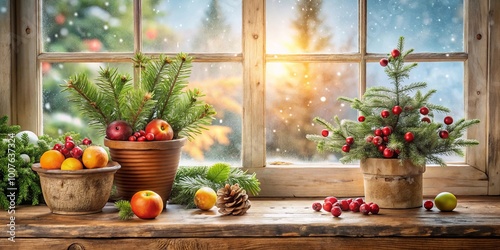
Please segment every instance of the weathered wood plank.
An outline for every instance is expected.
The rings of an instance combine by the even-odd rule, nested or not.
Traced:
[[[500,42],[500,1],[490,1],[491,18],[490,23],[490,43],[489,41],[491,51],[490,56],[489,77],[490,81],[489,88],[489,110],[487,113],[489,119],[488,150],[487,154],[488,160],[488,174],[490,178],[489,187],[489,195],[500,195],[500,156],[499,152],[500,144],[500,131],[498,128],[498,124],[500,124],[500,113],[497,108],[500,104]]]
[[[11,72],[12,72],[11,62],[12,58],[12,35],[14,34],[11,29],[12,22],[11,12],[11,8],[10,1],[2,1],[5,3],[5,7],[6,11],[0,14],[0,65],[2,65],[0,68],[0,116],[9,115],[7,116],[11,117],[11,108],[12,78]]]
[[[114,249],[148,249],[152,250],[157,249],[197,249],[201,250],[208,249],[282,249],[286,250],[293,249],[349,249],[353,248],[360,249],[372,249],[375,247],[378,249],[455,249],[497,249],[500,244],[500,239],[465,238],[370,238],[346,237],[290,237],[286,238],[182,238],[178,239],[166,238],[136,239],[56,239],[50,238],[30,239],[22,238],[13,243],[0,242],[0,248],[5,249],[105,249],[113,250]]]
[[[177,205],[168,205],[168,209],[154,220],[142,220],[135,217],[127,221],[120,221],[116,210],[110,203],[102,213],[88,215],[70,216],[51,214],[46,206],[20,207],[16,212],[16,238],[133,238],[210,238],[225,237],[229,238],[248,237],[340,237],[451,237],[500,237],[500,197],[483,196],[479,197],[458,196],[459,203],[454,212],[427,211],[421,208],[399,210],[395,209],[382,209],[379,215],[363,215],[359,213],[345,212],[338,218],[333,218],[328,212],[314,212],[310,205],[315,201],[322,201],[322,199],[284,199],[280,200],[252,199],[252,208],[243,216],[222,216],[214,209],[205,212],[197,209],[185,209]]]

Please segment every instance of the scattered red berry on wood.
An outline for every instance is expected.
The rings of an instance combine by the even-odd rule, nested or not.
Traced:
[[[380,209],[378,205],[374,203],[370,205],[370,212],[373,214],[378,214]]]
[[[342,146],[342,150],[343,152],[348,153],[350,150],[350,146],[346,144]]]
[[[397,105],[393,107],[392,112],[394,115],[398,115],[402,113],[402,108],[399,106]]]
[[[450,116],[446,116],[444,119],[444,123],[447,125],[449,125],[453,123],[453,118]]]
[[[359,116],[358,119],[359,122],[364,122],[365,121],[365,117],[363,116]]]
[[[443,139],[447,139],[449,136],[449,132],[446,130],[443,130],[439,131],[439,136]]]
[[[315,211],[321,211],[322,207],[321,203],[317,202],[314,202],[312,205],[312,209]]]
[[[352,145],[354,142],[354,138],[351,136],[350,136],[346,138],[346,141],[347,145]]]
[[[339,217],[342,213],[342,211],[340,207],[338,206],[334,206],[331,210],[331,214],[335,217]]]
[[[384,119],[385,118],[389,117],[390,113],[388,110],[385,110],[381,111],[381,115]]]
[[[424,106],[425,107],[421,107],[420,109],[420,113],[423,115],[427,115],[429,113],[429,109],[428,108]]]
[[[359,205],[360,205],[365,203],[363,199],[364,198],[359,197],[353,200],[359,203]]]
[[[340,206],[341,210],[346,211],[350,210],[349,209],[349,203],[348,201],[344,199],[345,200],[340,200]]]
[[[394,58],[396,58],[400,56],[400,51],[397,49],[393,49],[391,52],[391,56]]]
[[[137,141],[146,141],[146,137],[145,136],[141,136],[137,138]]]
[[[367,215],[369,214],[371,210],[370,211],[370,206],[367,204],[362,204],[361,206],[360,204],[359,210],[362,214]]]
[[[349,207],[350,211],[355,212],[359,212],[359,210],[360,204],[356,201],[352,201],[349,205]]]
[[[327,196],[329,197],[325,197],[324,201],[325,203],[327,202],[331,202],[329,203],[333,204],[339,200],[337,198],[332,196]]]
[[[324,202],[322,207],[324,208],[322,209],[328,212],[330,212],[333,206],[332,203],[328,202]]]
[[[387,58],[381,58],[379,62],[382,67],[386,67],[387,66],[389,61],[388,60]]]
[[[414,134],[411,132],[407,132],[404,137],[406,142],[412,142],[414,139]]]
[[[136,132],[132,135],[135,136],[137,138],[139,138],[141,136],[140,132]]]
[[[145,130],[140,130],[139,132],[141,136],[145,136],[146,134]]]
[[[432,209],[434,205],[433,201],[429,200],[426,200],[424,203],[424,207],[426,210],[430,210]]]
[[[323,129],[321,132],[321,135],[324,137],[328,137],[329,135],[329,131],[327,129]]]

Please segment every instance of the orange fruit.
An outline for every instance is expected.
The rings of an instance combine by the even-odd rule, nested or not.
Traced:
[[[84,150],[82,157],[82,161],[85,167],[90,169],[95,168],[99,168],[104,167],[107,165],[108,161],[108,155],[106,151],[103,147],[97,146],[90,146]]]
[[[63,162],[65,160],[65,156],[60,152],[56,150],[49,150],[45,152],[41,155],[40,162],[40,167],[44,169],[60,169]]]
[[[81,161],[75,158],[70,157],[63,161],[62,165],[61,166],[61,170],[79,170],[83,169],[83,165]]]
[[[215,191],[212,188],[208,187],[203,187],[199,189],[198,189],[196,193],[195,192],[194,202],[197,207],[202,210],[210,210],[215,204],[217,199],[217,195]]]

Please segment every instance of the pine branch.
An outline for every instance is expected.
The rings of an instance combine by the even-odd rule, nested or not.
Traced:
[[[119,200],[114,203],[114,205],[119,211],[119,218],[122,220],[127,220],[133,217],[134,215],[133,211],[132,210],[130,202],[127,200]]]
[[[122,102],[120,101],[120,97],[125,86],[131,80],[130,76],[125,75],[121,76],[117,73],[117,69],[111,69],[108,67],[105,68],[100,68],[99,72],[99,76],[97,80],[101,84],[97,84],[98,89],[100,89],[103,93],[103,102],[109,103],[113,103],[115,105],[109,106],[111,110],[107,110],[106,113],[110,114],[114,114],[114,120],[122,120]]]

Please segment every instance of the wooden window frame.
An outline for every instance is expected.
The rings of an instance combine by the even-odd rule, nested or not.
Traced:
[[[266,63],[280,60],[296,62],[344,62],[349,61],[359,63],[360,82],[365,82],[366,63],[377,61],[383,54],[367,54],[366,49],[366,15],[359,16],[359,53],[338,55],[321,54],[275,55],[266,54],[265,45],[265,0],[242,0],[243,8],[242,33],[243,45],[241,54],[207,53],[191,53],[196,62],[241,62],[243,66],[243,108],[242,167],[251,172],[256,172],[262,187],[261,196],[278,197],[301,197],[322,196],[334,194],[340,196],[363,196],[363,182],[361,172],[358,165],[312,166],[297,165],[287,166],[267,166],[265,156],[265,122],[262,116],[265,110],[265,81]],[[499,1],[464,0],[465,15],[464,32],[465,53],[436,53],[428,54],[416,53],[409,59],[415,61],[464,61],[464,72],[465,112],[467,119],[476,118],[481,120],[480,124],[468,130],[468,137],[480,140],[480,146],[467,148],[466,164],[455,164],[446,168],[429,165],[424,176],[424,194],[432,195],[444,190],[453,192],[459,195],[500,195],[500,161],[495,145],[500,144],[500,132],[492,129],[500,120],[494,106],[500,97],[500,88],[487,83],[500,82],[500,74],[487,69],[500,64],[492,59],[494,52],[499,58],[500,49],[498,44],[491,42],[500,37],[498,28],[492,29],[489,25],[491,9],[500,10]],[[42,133],[42,91],[40,66],[42,62],[130,62],[133,53],[42,53],[40,35],[40,0],[28,1],[9,1],[16,6],[15,31],[16,35],[15,74],[12,74],[11,106],[12,122],[32,131]],[[141,32],[137,32],[140,28],[140,20],[134,24],[135,38],[134,53],[140,51]],[[359,0],[359,13],[366,13],[366,0]],[[134,15],[140,14],[140,0],[134,0]]]

